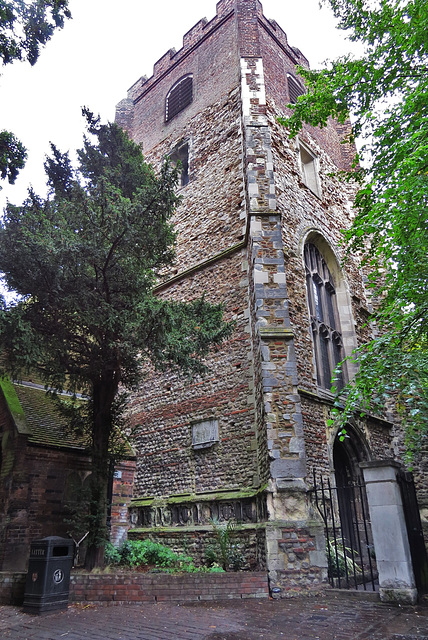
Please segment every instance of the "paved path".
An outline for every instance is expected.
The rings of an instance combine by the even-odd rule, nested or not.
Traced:
[[[42,617],[35,617],[24,613],[17,607],[0,607],[0,639],[8,640],[247,640],[428,640],[428,608],[426,604],[414,607],[397,607],[351,598],[328,596],[277,601],[246,600],[204,604],[158,604],[105,607],[75,605],[65,611]]]

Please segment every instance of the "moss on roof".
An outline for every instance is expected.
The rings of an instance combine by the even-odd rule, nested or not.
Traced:
[[[26,434],[31,433],[28,426],[24,410],[16,393],[15,387],[8,378],[2,378],[0,381],[0,385],[8,407],[19,433]]]
[[[78,436],[72,432],[65,417],[61,413],[52,398],[42,389],[34,387],[17,384],[10,385],[14,390],[21,408],[25,415],[26,421],[29,431],[29,442],[35,444],[53,447],[62,447],[78,449],[84,449],[85,445],[84,438]]]
[[[4,395],[9,409],[13,416],[25,416],[24,411],[20,403],[13,384],[11,382],[8,378],[4,378],[0,380],[0,385],[2,389]]]

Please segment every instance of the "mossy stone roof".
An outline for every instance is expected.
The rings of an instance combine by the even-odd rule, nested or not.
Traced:
[[[6,397],[8,405],[19,431],[28,434],[28,441],[33,444],[49,447],[73,448],[83,450],[85,446],[85,440],[72,432],[65,417],[44,389],[37,386],[28,386],[24,384],[14,383],[10,385],[15,393],[14,395],[9,388]],[[5,393],[4,383],[2,387]]]

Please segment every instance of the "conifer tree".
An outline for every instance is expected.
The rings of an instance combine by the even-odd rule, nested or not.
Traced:
[[[88,135],[78,155],[78,169],[73,169],[67,153],[62,153],[53,145],[52,155],[45,164],[50,194],[45,200],[31,191],[22,206],[7,205],[0,230],[0,268],[8,288],[19,295],[19,303],[4,302],[0,317],[0,343],[3,371],[16,378],[34,369],[51,392],[83,393],[89,400],[71,405],[72,423],[88,434],[88,446],[92,461],[92,480],[90,506],[90,540],[87,562],[88,567],[102,564],[106,517],[109,468],[117,453],[117,443],[124,410],[123,393],[141,383],[144,368],[148,362],[157,367],[176,367],[191,374],[204,372],[203,358],[212,346],[220,344],[232,329],[222,320],[222,306],[209,304],[203,297],[187,302],[173,302],[155,296],[153,292],[161,271],[173,264],[175,235],[170,219],[179,200],[174,192],[178,172],[165,161],[158,175],[143,159],[141,150],[116,124],[102,124],[86,109]]]

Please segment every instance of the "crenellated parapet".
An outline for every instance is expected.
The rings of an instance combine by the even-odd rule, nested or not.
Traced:
[[[185,50],[191,47],[199,41],[205,34],[205,29],[209,21],[205,18],[203,18],[190,29],[183,37],[183,49]]]
[[[153,74],[149,79],[145,77],[140,78],[128,91],[128,98],[133,100],[134,102],[139,100],[143,94],[155,84],[197,46],[201,43],[221,26],[225,22],[233,16],[235,7],[237,0],[220,0],[216,6],[216,15],[213,19],[209,21],[205,18],[200,20],[184,35],[182,48],[177,51],[175,49],[171,49],[164,54],[154,65]]]
[[[136,103],[156,84],[170,71],[206,39],[210,37],[216,30],[236,14],[241,24],[242,43],[246,42],[245,49],[240,52],[245,57],[259,55],[257,34],[260,26],[270,34],[287,54],[294,64],[309,66],[308,61],[299,50],[290,46],[286,34],[274,20],[268,20],[263,14],[263,6],[259,0],[221,0],[216,4],[216,16],[209,21],[205,18],[198,21],[183,37],[183,46],[177,51],[173,48],[169,50],[154,64],[153,75],[149,78],[143,76],[129,88],[127,98]],[[252,43],[249,50],[248,42]],[[247,33],[251,37],[245,37]]]
[[[309,62],[299,49],[290,45],[288,42],[287,34],[285,32],[274,19],[268,19],[261,13],[258,18],[259,24],[269,35],[276,43],[287,55],[294,64],[303,66],[309,68]]]

